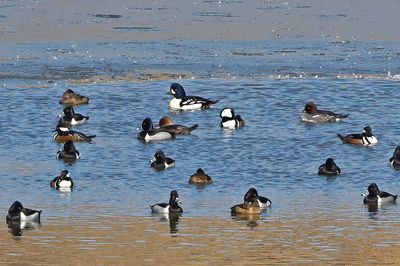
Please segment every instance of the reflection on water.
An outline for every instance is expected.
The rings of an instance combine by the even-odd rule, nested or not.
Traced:
[[[6,225],[8,225],[9,233],[14,236],[22,236],[23,232],[23,231],[36,229],[36,228],[40,226],[40,221],[39,223],[31,221],[11,221]]]
[[[167,222],[169,223],[170,233],[172,234],[176,234],[178,231],[179,220],[182,214],[180,213],[152,213],[151,217],[158,217],[161,222]]]
[[[261,215],[259,214],[254,213],[250,214],[232,214],[232,219],[235,220],[243,221],[247,222],[247,226],[248,226],[251,228],[253,228],[257,226],[258,225],[257,221],[261,219]]]

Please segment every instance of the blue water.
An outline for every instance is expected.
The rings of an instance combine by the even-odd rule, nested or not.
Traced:
[[[399,172],[388,166],[388,161],[400,139],[400,128],[395,125],[399,118],[397,107],[399,81],[386,79],[291,78],[287,79],[208,79],[179,80],[189,94],[220,100],[212,109],[179,113],[168,110],[170,95],[166,95],[170,84],[178,80],[139,82],[126,82],[72,86],[62,81],[48,83],[44,80],[4,79],[4,85],[0,89],[0,177],[0,213],[6,214],[8,208],[14,200],[19,200],[27,207],[43,209],[43,222],[49,217],[87,217],[95,215],[105,216],[109,215],[150,216],[148,205],[168,200],[170,190],[177,189],[180,195],[185,216],[230,218],[230,206],[241,202],[248,187],[256,187],[260,195],[270,197],[273,206],[262,215],[263,219],[326,217],[334,219],[375,219],[389,221],[398,220],[399,205],[384,205],[378,212],[370,212],[363,206],[361,194],[371,182],[376,182],[381,190],[399,194]],[[52,140],[53,131],[63,107],[57,102],[67,87],[89,97],[90,104],[76,107],[77,112],[90,116],[89,123],[75,128],[79,131],[97,135],[93,144],[79,143],[75,145],[83,157],[71,165],[54,158],[61,145]],[[143,118],[150,117],[156,122],[164,115],[170,115],[176,124],[190,125],[198,123],[199,127],[191,136],[178,136],[176,140],[145,144],[135,138]],[[304,102],[314,100],[320,108],[351,114],[348,119],[340,123],[311,125],[300,122],[300,115]],[[365,125],[370,125],[379,142],[375,147],[361,147],[342,144],[335,134],[360,133]],[[219,128],[219,112],[224,107],[231,107],[246,120],[246,126],[242,129],[226,132]],[[63,168],[70,171],[77,187],[70,193],[63,194],[50,188],[49,183]],[[162,172],[155,172],[148,163],[158,148],[176,160],[176,167]],[[318,167],[328,157],[333,157],[343,174],[332,179],[316,175]],[[216,181],[207,187],[198,187],[188,184],[189,176],[200,167]]]

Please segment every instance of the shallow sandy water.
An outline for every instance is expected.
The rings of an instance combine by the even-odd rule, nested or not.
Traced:
[[[211,265],[250,265],[271,265],[284,264],[307,265],[336,264],[356,265],[365,264],[395,264],[400,263],[398,256],[400,249],[400,228],[397,223],[385,225],[391,228],[389,231],[374,221],[362,222],[347,220],[328,220],[321,217],[308,217],[304,220],[294,219],[278,221],[274,220],[241,219],[223,220],[216,218],[180,217],[176,227],[177,232],[170,233],[170,223],[162,218],[128,217],[94,217],[70,224],[65,220],[49,219],[36,230],[24,231],[22,237],[13,237],[4,227],[0,232],[1,240],[0,263],[11,264],[25,262],[29,265],[51,265],[55,263],[65,265],[85,264],[90,265],[134,265]]]

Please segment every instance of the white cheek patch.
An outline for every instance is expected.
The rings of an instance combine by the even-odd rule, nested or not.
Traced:
[[[224,109],[221,113],[221,117],[232,118],[233,118],[232,109],[228,108]]]

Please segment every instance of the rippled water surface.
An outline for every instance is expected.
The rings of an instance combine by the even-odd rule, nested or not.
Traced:
[[[396,126],[399,82],[385,79],[261,79],[233,80],[180,80],[188,94],[220,100],[213,108],[201,111],[177,113],[168,109],[169,97],[166,93],[172,80],[135,83],[128,82],[71,86],[62,82],[49,83],[25,80],[7,80],[0,90],[1,184],[0,211],[4,216],[12,202],[17,199],[30,208],[43,209],[42,224],[39,228],[22,232],[22,240],[39,245],[43,244],[43,238],[50,238],[44,245],[51,246],[69,242],[68,237],[60,239],[52,233],[60,228],[60,235],[65,234],[61,228],[70,228],[73,240],[78,237],[78,231],[84,231],[81,241],[93,241],[116,247],[112,235],[114,230],[129,231],[129,223],[155,224],[164,228],[166,234],[181,236],[178,246],[183,244],[186,236],[191,238],[213,227],[214,219],[217,230],[208,233],[217,242],[227,238],[229,243],[236,239],[235,233],[216,236],[219,232],[264,228],[260,233],[260,246],[265,245],[263,237],[276,230],[284,232],[273,236],[289,245],[299,247],[289,236],[304,230],[304,236],[322,240],[341,231],[339,240],[373,235],[379,230],[398,233],[399,205],[385,205],[377,210],[370,210],[362,204],[361,194],[371,182],[376,182],[381,189],[395,194],[399,192],[399,173],[388,166],[388,160],[399,141],[400,129]],[[90,116],[89,123],[75,128],[79,131],[97,135],[93,144],[79,143],[75,145],[83,157],[71,165],[55,159],[56,152],[61,146],[52,140],[53,131],[63,107],[57,102],[68,87],[90,98],[90,104],[76,107],[76,111]],[[199,124],[199,128],[190,136],[178,136],[176,140],[145,144],[135,139],[141,123],[146,116],[156,121],[164,115],[169,115],[178,124],[188,125]],[[260,194],[272,199],[272,207],[259,216],[234,223],[228,208],[240,202],[249,187],[256,187]],[[319,125],[311,125],[300,122],[300,114],[305,101],[314,100],[322,108],[351,114],[345,122]],[[177,221],[157,223],[158,218],[151,215],[148,205],[168,200],[171,189],[178,189],[184,211]],[[341,144],[335,133],[358,133],[368,124],[380,141],[376,147],[358,147]],[[219,128],[219,111],[226,106],[233,107],[246,121],[245,128],[234,131],[224,131]],[[77,187],[70,193],[62,193],[51,189],[48,182],[63,169],[69,169]],[[177,161],[176,167],[162,172],[157,172],[150,168],[149,161],[158,148]],[[328,157],[333,157],[342,170],[342,174],[334,179],[316,175],[318,167]],[[188,184],[188,179],[200,166],[216,181],[211,186],[199,187]],[[91,240],[86,228],[95,228],[98,232],[109,231],[111,239],[103,235],[100,240]],[[388,246],[396,237],[389,234],[384,239],[374,238],[373,246]],[[0,226],[3,247],[11,237],[5,223]],[[188,246],[202,245],[202,241],[189,240]],[[128,229],[116,228],[117,224],[127,222]],[[197,225],[193,231],[188,223]],[[285,229],[285,221],[291,224]],[[237,250],[239,256],[246,255]],[[98,249],[98,245],[88,247]]]

